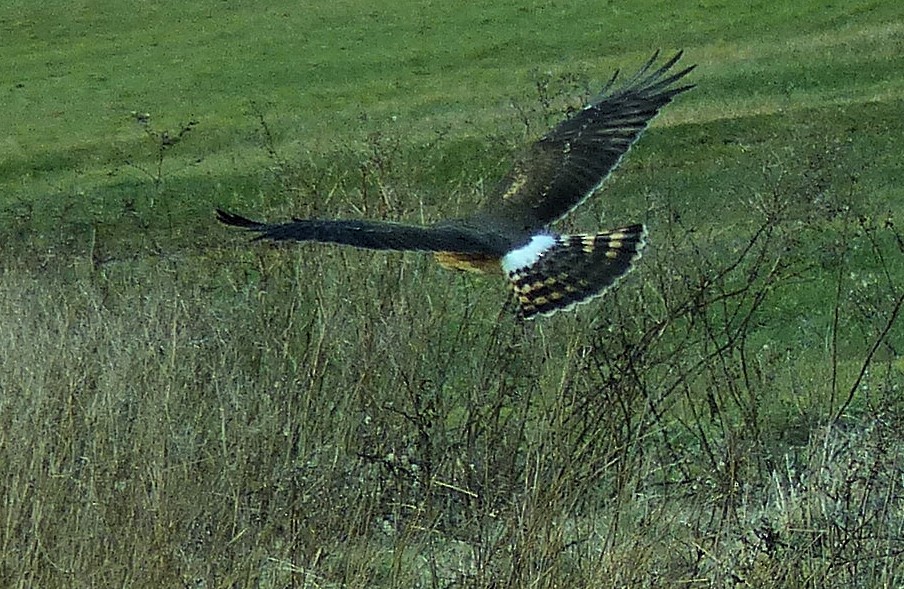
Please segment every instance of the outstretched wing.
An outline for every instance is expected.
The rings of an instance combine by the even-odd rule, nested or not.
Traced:
[[[506,221],[521,229],[538,229],[562,217],[580,204],[598,188],[657,113],[678,94],[694,87],[690,85],[671,87],[674,83],[690,72],[695,65],[670,75],[666,75],[681,57],[681,51],[654,71],[650,72],[658,56],[658,51],[631,79],[619,88],[612,90],[618,75],[617,71],[596,98],[581,111],[558,125],[530,147],[526,155],[517,162],[501,184],[497,195],[479,214]]]
[[[249,230],[257,233],[256,241],[262,239],[280,241],[307,241],[339,244],[375,250],[421,251],[447,251],[467,253],[494,253],[485,236],[465,228],[452,226],[434,226],[426,227],[375,221],[296,219],[283,223],[262,223],[218,209],[217,214],[218,220],[224,224]]]

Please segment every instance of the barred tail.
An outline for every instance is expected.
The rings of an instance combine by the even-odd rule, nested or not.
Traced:
[[[645,242],[646,231],[643,225],[632,225],[620,229],[594,234],[551,236],[542,236],[549,242],[543,242],[544,247],[537,249],[537,245],[541,243],[537,238],[524,248],[508,254],[503,263],[519,306],[519,316],[528,320],[538,315],[550,315],[560,310],[568,309],[602,295],[633,267],[634,262],[640,258]],[[517,266],[511,264],[515,259],[523,263]]]

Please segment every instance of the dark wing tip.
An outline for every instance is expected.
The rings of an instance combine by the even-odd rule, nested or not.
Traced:
[[[676,73],[670,73],[670,71],[684,55],[684,51],[680,50],[653,72],[648,73],[660,54],[658,49],[650,59],[640,70],[630,82],[625,84],[624,88],[635,86],[645,88],[645,92],[654,92],[663,90],[688,74],[696,68],[696,64],[691,65]],[[678,89],[673,89],[673,92],[681,92],[690,89],[692,84]]]
[[[684,50],[680,49],[660,67],[656,71],[653,75],[653,77],[659,77],[665,72],[671,69],[684,55]],[[656,50],[645,66],[641,71],[647,71],[657,60],[662,50]],[[691,68],[695,66],[691,66]]]
[[[246,229],[260,229],[264,224],[218,208],[216,211],[218,221],[229,226],[238,227]]]
[[[613,74],[597,94],[597,98],[590,104],[611,96],[610,91],[614,90],[614,94],[624,93],[629,90],[643,88],[648,92],[659,90],[665,88],[695,69],[696,63],[666,78],[663,76],[684,56],[684,50],[679,50],[669,59],[654,71],[650,71],[655,65],[661,54],[661,50],[657,49],[638,71],[616,88],[620,74],[620,70],[616,69]],[[669,91],[674,95],[693,88],[692,84]]]

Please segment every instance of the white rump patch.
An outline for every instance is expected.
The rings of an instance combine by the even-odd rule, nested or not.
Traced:
[[[501,265],[503,270],[506,274],[510,274],[526,267],[529,267],[535,264],[545,252],[549,251],[556,243],[556,239],[553,235],[545,234],[539,234],[533,236],[527,244],[519,248],[512,250],[502,257]]]

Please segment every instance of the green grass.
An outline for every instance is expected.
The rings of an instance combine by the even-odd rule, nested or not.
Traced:
[[[0,585],[12,587],[196,586],[201,587],[681,587],[685,586],[896,587],[904,583],[904,497],[901,493],[904,335],[897,312],[904,283],[902,153],[904,130],[904,20],[895,2],[697,3],[662,9],[659,3],[334,3],[248,5],[204,0],[187,4],[8,2],[0,10],[1,91],[0,194],[0,459]],[[563,225],[584,230],[642,219],[652,231],[641,267],[615,292],[572,313],[525,325],[513,321],[500,279],[444,272],[423,256],[316,247],[277,248],[252,243],[214,223],[213,208],[220,205],[256,216],[356,216],[427,222],[460,213],[487,199],[515,151],[620,68],[628,74],[656,49],[684,49],[698,87],[665,109],[604,189]],[[174,133],[196,120],[177,144],[161,151],[160,132]],[[132,113],[150,113],[146,127]]]

